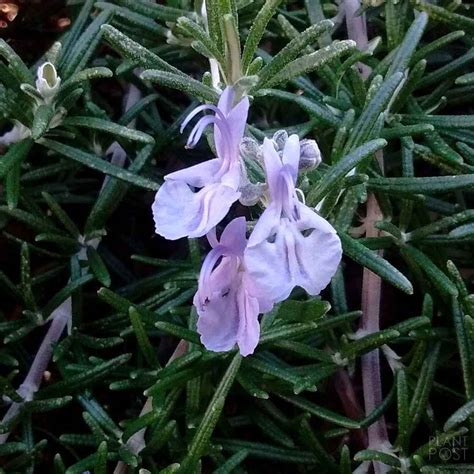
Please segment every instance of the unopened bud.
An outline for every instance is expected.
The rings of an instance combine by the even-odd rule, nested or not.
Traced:
[[[254,160],[261,160],[262,156],[261,148],[258,142],[252,138],[248,137],[244,137],[241,142],[239,147],[241,156],[245,159]]]
[[[241,194],[239,200],[240,203],[245,206],[252,206],[256,204],[262,197],[264,193],[265,189],[265,185],[261,183],[254,184],[249,182],[242,186],[241,186],[239,190]]]
[[[278,131],[274,133],[272,139],[276,146],[276,150],[278,151],[282,151],[283,150],[287,140],[288,140],[288,134],[286,130],[278,130]]]
[[[38,91],[44,99],[46,103],[50,103],[55,95],[56,95],[59,89],[61,81],[53,64],[49,62],[46,62],[38,68],[37,75],[36,83],[36,87]]]
[[[305,171],[313,169],[317,167],[321,162],[321,154],[318,146],[315,140],[309,139],[304,139],[300,141],[300,156],[299,169]]]

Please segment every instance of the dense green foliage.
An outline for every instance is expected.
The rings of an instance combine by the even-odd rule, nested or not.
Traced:
[[[474,472],[472,441],[474,420],[474,296],[470,292],[473,263],[474,215],[472,191],[474,187],[473,42],[474,18],[463,2],[390,0],[363,4],[370,42],[359,49],[349,35],[343,15],[345,1],[207,0],[208,29],[198,0],[169,0],[163,5],[146,0],[71,1],[72,24],[38,63],[28,64],[0,38],[0,108],[4,132],[21,122],[24,135],[3,147],[0,170],[0,360],[4,413],[14,401],[15,413],[0,424],[0,464],[6,472],[140,472],[294,472],[349,473],[358,466],[366,473],[372,461],[376,472],[452,472],[461,463],[463,472]],[[186,150],[178,129],[186,113],[201,102],[216,102],[218,96],[210,75],[208,57],[219,62],[222,76],[252,98],[247,136],[260,140],[281,128],[318,141],[324,162],[299,180],[308,205],[315,206],[338,230],[346,257],[322,298],[311,298],[298,291],[262,318],[262,338],[254,356],[208,352],[200,345],[192,301],[202,257],[208,249],[204,240],[168,242],[154,235],[150,206],[164,174],[208,157],[213,146],[211,133],[194,151]],[[22,384],[48,328],[58,331],[52,357],[36,385]],[[51,102],[43,98],[34,86],[37,67],[47,61],[55,65],[62,84]],[[370,307],[378,321],[363,321],[361,291],[383,300],[380,309]],[[370,413],[363,410],[371,391],[381,387],[384,398]],[[380,373],[361,376],[361,366],[380,353]],[[366,268],[383,279],[381,290],[366,281],[375,278]],[[379,427],[382,434],[367,438],[368,427]]]

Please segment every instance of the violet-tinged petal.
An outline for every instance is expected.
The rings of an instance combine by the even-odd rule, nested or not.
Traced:
[[[197,330],[201,337],[201,341],[205,347],[209,350],[217,352],[227,351],[233,348],[237,341],[237,336],[239,329],[239,310],[237,302],[237,294],[239,281],[240,277],[238,273],[238,262],[235,258],[223,257],[221,262],[211,275],[208,285],[213,290],[211,294],[201,295],[200,288],[194,298],[194,304],[196,307],[199,318],[197,324]]]
[[[239,325],[237,337],[237,342],[241,355],[245,357],[253,353],[258,343],[260,335],[260,327],[258,317],[260,310],[257,298],[250,296],[243,282],[242,283],[237,294],[237,303],[239,314]]]
[[[239,156],[239,148],[244,132],[248,114],[249,104],[248,97],[243,97],[238,104],[229,111],[224,112],[225,116],[225,120],[218,118],[215,123],[214,128],[214,139],[217,155],[222,158],[232,161],[238,160]],[[230,88],[226,88],[223,94]],[[221,109],[219,104],[219,111]]]
[[[255,246],[268,239],[275,234],[280,224],[281,210],[273,201],[262,214],[258,220],[249,238],[248,246],[251,247]]]
[[[291,175],[295,184],[297,180],[300,156],[300,143],[299,138],[295,133],[289,137],[284,146],[282,159],[283,165],[288,165],[291,171]]]
[[[187,168],[171,173],[165,176],[165,181],[182,181],[191,186],[199,188],[206,186],[206,185],[215,183],[219,179],[218,173],[222,165],[222,161],[216,158],[216,159],[209,160]]]
[[[300,221],[291,221],[286,218],[282,218],[278,227],[273,227],[274,234],[268,234],[268,238],[254,245],[250,245],[252,241],[252,236],[245,252],[245,262],[249,275],[254,283],[257,290],[277,302],[287,298],[295,286],[299,286],[305,289],[310,295],[317,295],[328,285],[338,266],[342,253],[340,241],[335,231],[329,223],[300,203],[300,212],[305,217]]]
[[[225,248],[231,250],[233,255],[239,256],[243,256],[244,251],[247,244],[246,233],[246,221],[245,217],[239,217],[232,220],[226,227],[223,231],[220,238],[220,244]]]
[[[264,159],[266,178],[270,193],[273,200],[278,194],[279,180],[280,172],[282,167],[282,163],[277,151],[275,150],[272,139],[265,138],[262,147]]]
[[[258,299],[248,293],[243,277],[243,272],[237,270],[238,261],[234,258],[224,257],[219,265],[214,271],[209,284],[214,290],[211,295],[203,298],[198,290],[195,296],[194,301],[199,317],[197,325],[197,330],[201,337],[201,341],[208,350],[219,352],[231,350],[237,344],[242,355],[246,356],[253,353],[258,343],[260,332],[258,317],[260,311]]]
[[[184,181],[166,180],[157,193],[152,208],[156,233],[170,240],[175,240],[187,236],[193,238],[203,236],[219,223],[225,216],[234,202],[239,199],[240,193],[233,188],[218,183],[210,184],[195,193]]]
[[[224,90],[220,95],[217,107],[220,110],[226,115],[231,111],[233,104],[235,95],[235,91],[232,87],[228,86]]]

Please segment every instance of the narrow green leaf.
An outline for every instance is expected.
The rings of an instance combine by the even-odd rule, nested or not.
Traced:
[[[175,336],[178,338],[186,340],[196,344],[200,344],[200,340],[199,335],[195,332],[183,327],[174,324],[161,321],[158,321],[155,325],[157,329],[164,332]]]
[[[402,291],[408,294],[413,294],[413,288],[409,280],[400,272],[381,256],[371,251],[362,244],[345,233],[343,232],[339,232],[339,236],[341,240],[344,253],[349,256],[352,260],[369,269],[376,274]]]
[[[8,44],[5,40],[0,38],[0,57],[2,57],[6,60],[9,65],[9,69],[18,80],[19,84],[24,83],[33,84],[33,78],[28,68],[22,60],[16,53]]]
[[[179,90],[183,91],[192,96],[199,97],[213,103],[217,102],[218,96],[217,92],[210,87],[188,76],[179,75],[169,72],[149,69],[142,72],[140,76],[142,80],[148,81]]]
[[[133,330],[137,339],[138,345],[150,367],[155,368],[160,366],[154,349],[149,339],[143,324],[140,313],[133,307],[130,307],[128,312],[132,324]]]
[[[145,133],[126,127],[117,124],[110,121],[92,117],[85,117],[75,116],[73,117],[68,117],[63,120],[62,125],[75,127],[73,126],[88,128],[99,131],[109,133],[115,136],[122,137],[134,141],[150,144],[154,143],[154,138]]]
[[[49,316],[52,312],[74,292],[87,283],[93,280],[93,276],[89,274],[86,274],[70,282],[51,298],[48,302],[44,307],[42,312],[45,317]]]
[[[154,408],[150,412],[146,413],[131,421],[126,422],[124,431],[121,439],[125,442],[130,439],[133,435],[144,428],[146,428],[157,420],[161,414],[160,410]]]
[[[160,186],[156,183],[108,162],[96,156],[76,148],[48,139],[42,139],[42,145],[56,152],[93,169],[117,178],[121,180],[135,185],[139,187],[156,191]]]
[[[390,454],[375,450],[371,449],[366,449],[358,452],[354,457],[354,461],[373,461],[380,462],[391,467],[400,468],[401,466],[400,460],[395,456]]]
[[[84,28],[89,18],[95,0],[85,0],[85,1],[78,16],[76,17],[69,30],[66,34],[62,42],[62,56],[60,62],[61,67],[66,63],[69,56],[74,50],[73,46],[76,42],[81,32]]]
[[[107,463],[108,447],[106,441],[102,441],[99,445],[97,451],[95,461],[94,474],[107,474]]]
[[[91,366],[89,370],[70,376],[66,379],[51,385],[42,389],[38,393],[38,397],[50,397],[54,395],[59,395],[63,393],[76,393],[103,381],[107,375],[115,370],[121,365],[125,364],[130,358],[132,354],[124,354],[94,366]]]
[[[397,391],[398,423],[398,433],[397,442],[403,451],[405,453],[409,445],[409,438],[411,431],[410,424],[411,426],[411,420],[409,414],[409,397],[406,373],[404,369],[399,369],[396,375]]]
[[[101,26],[108,22],[113,16],[113,11],[103,11],[97,16],[72,46],[72,49],[62,69],[62,74],[64,78],[69,78],[83,69],[91,57],[99,43],[102,35]]]
[[[456,298],[452,298],[452,306],[453,322],[456,334],[459,354],[463,376],[465,391],[468,402],[474,398],[474,376],[472,367],[473,355],[473,351],[472,342],[469,338],[466,328],[464,315]]]
[[[188,447],[187,454],[183,460],[180,467],[179,472],[186,473],[191,472],[195,467],[198,461],[205,452],[209,443],[211,436],[223,410],[226,397],[234,381],[240,366],[242,358],[240,354],[236,354],[233,358],[222,379],[217,387],[200,424],[191,442]]]
[[[267,87],[271,87],[290,80],[301,75],[321,68],[329,62],[345,54],[354,50],[356,46],[354,41],[350,40],[343,40],[341,41],[335,41],[330,45],[315,52],[294,60],[288,64],[270,79],[266,84]]]
[[[248,451],[244,449],[239,451],[230,457],[225,463],[221,465],[218,469],[214,470],[213,474],[230,474],[245,460],[248,455]]]
[[[376,152],[388,144],[385,139],[377,139],[368,142],[365,144],[353,150],[353,151],[342,158],[324,175],[316,187],[312,188],[308,194],[308,201],[313,205],[317,204],[327,193],[341,182],[349,172],[365,159],[371,157]]]
[[[259,78],[259,81],[255,89],[258,89],[264,87],[267,81],[282,68],[291,61],[295,59],[307,46],[311,44],[319,37],[333,27],[333,23],[329,20],[324,20],[311,26],[302,32],[297,34],[285,47],[274,56],[268,64],[264,66],[258,74]]]
[[[3,179],[12,168],[22,163],[28,154],[34,142],[30,139],[25,139],[10,146],[7,152],[1,157],[0,162],[0,179]]]
[[[416,48],[422,36],[428,22],[428,15],[423,12],[417,16],[408,30],[403,41],[397,49],[395,55],[392,60],[390,67],[386,73],[386,77],[389,77],[395,73],[400,72],[404,72],[408,66]]]
[[[51,121],[55,113],[53,105],[45,105],[41,104],[38,108],[35,113],[31,130],[31,136],[35,141],[42,137],[48,130]]]
[[[187,76],[176,68],[172,66],[148,49],[137,43],[125,35],[115,28],[109,25],[104,25],[101,27],[104,37],[109,44],[126,59],[130,60],[143,68],[150,69],[154,68],[180,75],[185,78],[189,77]]]
[[[67,231],[76,239],[78,239],[80,232],[76,225],[73,221],[62,208],[53,197],[53,196],[48,193],[44,191],[41,194],[43,198],[46,202],[53,213],[58,219]]]
[[[450,11],[442,7],[428,3],[423,0],[412,0],[413,6],[417,9],[428,13],[429,17],[433,20],[443,22],[457,29],[461,28],[472,34],[474,31],[474,19]]]
[[[258,91],[257,96],[265,97],[266,96],[275,97],[298,105],[312,117],[317,119],[324,124],[336,127],[340,125],[340,121],[331,111],[326,105],[295,94],[274,89],[263,89]]]
[[[116,209],[122,200],[129,188],[129,183],[125,181],[114,179],[110,179],[105,185],[101,191],[90,213],[85,225],[85,229],[86,233],[103,228],[108,218]],[[139,173],[150,159],[154,148],[152,145],[145,145],[140,151],[127,170],[133,173]]]
[[[190,19],[186,17],[182,17],[178,19],[177,24],[178,28],[184,31],[188,35],[195,40],[200,42],[204,47],[211,57],[215,58],[220,64],[224,64],[224,57],[217,47],[216,43],[214,43],[208,33],[198,24]]]
[[[356,121],[344,149],[345,153],[350,151],[355,147],[360,145],[368,139],[381,113],[383,113],[388,105],[393,99],[396,92],[404,76],[400,71],[387,78],[379,88]]]
[[[408,245],[401,248],[401,252],[404,257],[410,261],[414,262],[425,274],[428,278],[439,291],[448,295],[457,296],[458,292],[455,286],[447,276],[447,275],[438,268],[428,256],[413,246]]]
[[[413,177],[385,178],[370,178],[368,185],[371,189],[389,193],[402,194],[418,193],[423,194],[429,194],[446,193],[452,191],[462,190],[474,186],[474,174],[467,174],[465,175],[443,176]]]
[[[267,25],[271,18],[275,13],[278,7],[282,2],[282,0],[267,0],[264,4],[253,21],[245,43],[242,55],[242,69],[244,73],[248,71],[248,68],[253,59],[259,43],[263,36]]]
[[[350,419],[308,401],[301,397],[291,396],[286,396],[278,394],[279,397],[288,402],[305,411],[314,415],[319,418],[334,424],[351,429],[359,429],[361,425],[357,421]]]

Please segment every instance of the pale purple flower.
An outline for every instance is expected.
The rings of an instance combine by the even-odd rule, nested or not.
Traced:
[[[317,295],[327,286],[337,269],[342,253],[340,241],[334,228],[323,218],[297,199],[296,186],[300,156],[300,143],[297,135],[292,135],[287,139],[280,157],[271,140],[265,139],[263,146],[263,154],[269,194],[269,205],[259,219],[250,237],[245,254],[245,264],[257,290],[275,302],[281,301],[287,298],[294,287],[299,285],[312,295]]]
[[[255,286],[244,265],[244,252],[247,244],[246,233],[246,221],[244,217],[239,217],[230,222],[222,233],[219,242],[216,237],[215,229],[208,234],[208,239],[212,249],[205,259],[200,274],[197,292],[193,300],[199,316],[197,329],[201,337],[201,341],[208,350],[219,352],[230,350],[237,344],[242,355],[246,356],[252,354],[258,343],[260,332],[258,315],[271,309],[273,305],[272,301],[260,295]]]
[[[152,208],[156,232],[166,238],[173,240],[185,237],[199,237],[205,235],[223,219],[232,205],[240,196],[239,188],[241,180],[241,165],[239,155],[239,145],[243,136],[249,108],[249,102],[247,97],[242,98],[237,104],[233,106],[235,95],[233,88],[227,87],[223,92],[217,105],[201,105],[188,115],[182,125],[181,130],[198,114],[205,110],[211,110],[213,114],[203,116],[192,129],[187,144],[188,148],[195,146],[208,125],[214,124],[214,141],[218,158],[166,175],[164,183],[158,191]]]

